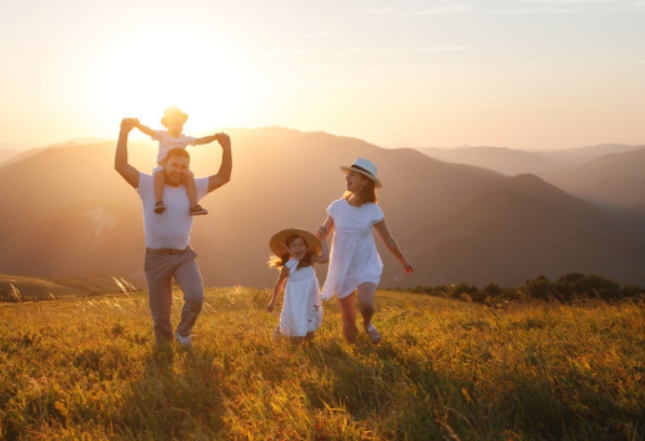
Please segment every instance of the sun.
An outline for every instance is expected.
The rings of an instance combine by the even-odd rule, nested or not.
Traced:
[[[244,125],[245,118],[261,91],[258,79],[250,57],[225,42],[224,38],[214,32],[200,32],[190,28],[178,29],[175,22],[170,33],[166,27],[147,26],[136,31],[114,37],[98,52],[88,69],[85,83],[82,88],[89,105],[113,124],[114,119],[130,116],[138,117],[143,123],[154,128],[158,126],[164,109],[172,105],[177,106],[190,115],[187,127],[193,133],[212,130],[217,128]]]

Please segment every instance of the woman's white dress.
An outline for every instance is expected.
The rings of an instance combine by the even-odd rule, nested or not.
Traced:
[[[344,198],[332,202],[326,212],[333,218],[334,226],[334,235],[331,246],[330,260],[327,277],[322,290],[322,297],[325,301],[333,296],[340,298],[348,296],[361,284],[367,282],[378,284],[381,276],[383,265],[376,248],[372,233],[373,226],[385,218],[381,209],[376,203],[366,203],[359,207],[353,206]]]
[[[322,322],[323,311],[318,280],[312,265],[296,269],[300,261],[292,257],[285,265],[290,271],[287,279],[284,298],[279,327],[281,334],[292,337],[304,337],[309,332],[316,331]]]

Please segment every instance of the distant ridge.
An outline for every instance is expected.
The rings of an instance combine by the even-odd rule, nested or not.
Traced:
[[[413,149],[384,149],[355,138],[272,127],[256,129],[231,129],[235,164],[231,183],[201,201],[211,214],[196,220],[192,237],[206,285],[271,287],[277,274],[265,265],[269,255],[267,240],[277,230],[293,225],[313,230],[324,220],[326,207],[343,193],[344,181],[340,166],[350,164],[357,157],[368,157],[379,166],[379,175],[385,186],[378,192],[388,225],[415,268],[414,275],[404,276],[397,262],[379,245],[386,266],[380,285],[386,287],[461,283],[516,285],[541,274],[554,279],[569,272],[596,272],[623,283],[645,284],[645,241],[639,217],[627,219],[611,211],[588,204],[529,174],[511,178],[487,169],[435,160]],[[143,279],[142,257],[144,249],[140,203],[135,191],[113,170],[115,140],[95,144],[62,146],[47,149],[0,168],[0,187],[13,190],[0,193],[0,266],[5,273],[46,277],[109,273],[136,283]],[[193,170],[199,176],[217,171],[222,153],[216,144],[191,149]],[[155,144],[131,142],[130,159],[139,170],[147,173],[154,167]],[[322,283],[326,266],[318,268]]]
[[[556,170],[563,168],[566,165],[544,157],[539,154],[506,148],[494,147],[468,147],[449,150],[445,150],[433,148],[420,149],[421,152],[431,157],[448,162],[464,164],[486,168],[496,171],[505,175],[512,176],[523,173],[530,173],[539,174]]]
[[[619,153],[608,154],[598,157],[578,166],[570,168],[565,171],[551,173],[545,176],[547,180],[577,196],[607,205],[629,208],[645,204],[645,146]]]

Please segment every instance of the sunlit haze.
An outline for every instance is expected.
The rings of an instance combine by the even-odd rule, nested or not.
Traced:
[[[199,135],[225,127],[255,127],[275,125],[308,131],[315,130],[360,138],[381,146],[452,147],[462,145],[488,145],[526,149],[554,149],[606,143],[643,144],[645,137],[645,1],[608,0],[346,1],[156,1],[91,2],[76,0],[0,0],[0,144],[43,145],[79,137],[116,137],[120,118],[132,115],[156,129],[165,107],[175,104],[191,115],[184,132]]]

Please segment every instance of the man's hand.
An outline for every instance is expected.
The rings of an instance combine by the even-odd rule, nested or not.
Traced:
[[[122,122],[121,123],[121,131],[125,133],[129,133],[132,129],[136,127],[138,123],[138,119],[134,118],[123,118]]]
[[[222,148],[231,148],[231,143],[230,136],[225,133],[221,132],[215,135],[216,139]]]

